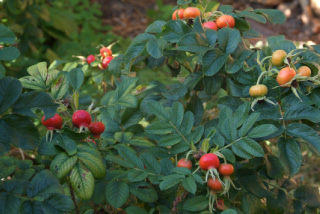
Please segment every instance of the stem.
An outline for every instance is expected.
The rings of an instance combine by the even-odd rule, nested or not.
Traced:
[[[191,145],[185,137],[177,128],[170,120],[169,122],[173,127],[175,130],[183,139],[188,145]]]
[[[74,203],[75,207],[76,214],[80,214],[80,211],[77,204],[73,188],[69,180],[69,177],[68,180],[68,185],[70,189],[71,196]]]
[[[193,172],[191,173],[194,174],[200,169],[200,166],[198,166],[198,168]]]
[[[240,138],[236,140],[224,147],[217,150],[216,152],[220,152],[220,151],[229,147],[235,143],[243,139],[243,137]]]
[[[261,73],[257,81],[256,85],[258,85],[261,79],[264,75],[265,74],[269,72],[265,71]]]
[[[20,152],[22,160],[25,160],[25,156],[24,153],[21,148],[18,148]]]

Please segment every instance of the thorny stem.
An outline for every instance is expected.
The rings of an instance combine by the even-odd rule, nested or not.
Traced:
[[[71,196],[74,203],[75,207],[76,214],[80,214],[80,211],[77,204],[73,188],[70,182],[70,181],[68,181],[68,185],[70,189]],[[69,178],[67,179],[69,180]]]

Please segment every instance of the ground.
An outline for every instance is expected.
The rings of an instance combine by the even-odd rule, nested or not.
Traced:
[[[172,10],[165,14],[158,5],[162,3],[165,5],[176,5],[176,0],[138,0],[140,1],[132,0],[108,0],[107,3],[103,0],[95,0],[102,5],[103,14],[103,20],[105,24],[112,24],[114,33],[126,37],[134,37],[143,32],[146,27],[153,20],[149,17],[158,15],[156,19],[168,19]],[[285,35],[287,39],[298,41],[312,41],[318,44],[320,43],[320,31],[314,30],[314,20],[316,21],[320,20],[319,18],[316,18],[308,24],[303,24],[302,19],[303,11],[301,5],[301,1],[296,0],[281,4],[282,5],[271,6],[261,3],[257,3],[256,1],[261,2],[261,0],[254,0],[249,1],[245,0],[221,0],[220,4],[232,4],[237,9],[241,10],[247,7],[276,9],[280,8],[285,11],[289,16],[286,23],[282,25],[262,24],[254,22],[251,22],[253,28],[262,34],[264,38],[258,38],[263,41],[266,37],[274,35]]]

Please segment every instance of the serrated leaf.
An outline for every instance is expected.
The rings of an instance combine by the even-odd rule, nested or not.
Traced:
[[[180,38],[177,44],[177,49],[183,51],[191,52],[195,53],[199,53],[203,54],[209,50],[210,48],[209,43],[204,33],[200,33],[192,32],[187,34],[186,34]]]
[[[233,53],[238,46],[239,43],[241,38],[239,31],[234,29],[228,28],[223,28],[218,31],[218,39],[219,47],[227,54]]]
[[[165,136],[161,138],[158,144],[158,146],[163,147],[167,147],[175,145],[179,143],[182,139],[180,135],[176,134],[172,134]]]
[[[272,178],[278,179],[282,178],[284,174],[284,170],[280,162],[279,158],[273,155],[267,155],[266,158],[266,164],[267,174]]]
[[[148,177],[148,173],[144,171],[132,169],[132,171],[131,169],[128,173],[128,178],[130,182],[135,182],[142,181]]]
[[[148,153],[144,153],[139,157],[141,158],[143,162],[146,167],[147,170],[157,174],[160,174],[161,170],[161,167],[157,159],[152,155]]]
[[[140,182],[140,183],[133,184],[131,183],[130,189],[130,193],[135,196],[140,200],[148,203],[156,202],[158,199],[157,191],[148,183],[144,182]],[[150,176],[149,177],[150,179]]]
[[[66,153],[62,152],[64,153],[59,153],[52,161],[50,165],[50,169],[58,178],[62,178],[64,176],[69,173],[76,163],[76,161],[79,159],[75,156],[68,156]]]
[[[60,99],[68,92],[69,86],[69,81],[67,76],[66,73],[62,72],[60,72],[57,78],[52,82],[51,89],[51,94],[54,99]]]
[[[171,175],[164,177],[163,176],[163,181],[161,182],[159,186],[161,190],[165,190],[170,188],[176,185],[184,178],[186,177],[183,175],[173,174],[175,175]]]
[[[141,169],[144,169],[144,165],[140,158],[134,153],[128,150],[122,149],[120,149],[118,150],[121,157],[123,157],[123,158],[137,167]]]
[[[122,206],[127,200],[129,196],[129,188],[127,184],[121,181],[113,180],[115,181],[112,181],[107,184],[105,192],[108,203],[116,209]]]
[[[121,143],[125,143],[126,144],[130,143],[131,138],[132,140],[133,134],[134,133],[128,132],[116,132],[114,135],[114,139]]]
[[[145,31],[147,33],[161,33],[162,29],[162,27],[167,23],[164,21],[160,21],[158,20],[154,22],[147,27]]]
[[[271,124],[265,124],[263,125],[262,125],[255,127],[248,133],[248,137],[252,138],[256,138],[265,137],[270,135],[274,133],[278,130],[277,127]]]
[[[191,132],[194,122],[194,116],[192,112],[189,111],[185,113],[183,120],[180,127],[180,131],[182,135],[187,135]]]
[[[244,136],[245,136],[257,120],[259,118],[260,114],[261,113],[254,113],[250,114],[248,118],[245,121],[242,126],[239,130],[239,136],[243,137]]]
[[[106,155],[105,159],[113,162],[125,167],[130,168],[134,168],[134,167],[131,163],[117,157],[110,155]]]
[[[277,144],[278,148],[279,148],[280,154],[281,163],[287,168],[288,168],[291,175],[292,176],[296,174],[299,170],[301,166],[302,162],[302,157],[300,148],[297,142],[292,139],[290,139],[280,138]]]
[[[73,68],[69,73],[69,79],[70,83],[75,90],[79,90],[84,81],[84,74],[82,70],[78,68]]]
[[[212,76],[219,72],[219,71],[225,64],[228,58],[228,54],[222,52],[216,49],[209,51],[204,55],[202,63],[203,63],[203,71],[204,71],[206,76]]]
[[[261,146],[255,141],[249,138],[243,138],[243,139],[233,144],[232,147],[233,152],[240,157],[247,159],[250,159],[254,157],[262,157],[264,156],[264,152]]]
[[[42,109],[44,113],[46,118],[50,118],[54,116],[59,105],[53,102],[52,99],[48,93],[36,91],[32,91],[30,92],[24,93],[17,101],[14,105],[13,107],[13,111],[14,113],[22,115],[35,117],[36,115],[31,111],[35,108],[40,109]]]
[[[180,127],[181,124],[184,116],[184,110],[183,106],[180,102],[176,102],[172,105],[171,112],[171,120],[173,124],[177,127]]]
[[[320,122],[320,111],[317,109],[311,106],[302,104],[297,104],[299,105],[294,105],[288,108],[285,112],[283,118],[285,121],[292,120],[297,120],[306,119],[312,122],[316,123]]]
[[[169,121],[170,120],[170,116],[169,114],[163,106],[159,103],[155,101],[150,100],[149,102],[148,100],[148,103],[149,111],[155,115],[160,119],[165,121]]]
[[[145,129],[147,133],[152,134],[156,134],[163,135],[171,133],[174,131],[173,126],[168,123],[156,122],[154,123],[153,123],[146,127],[146,129]]]
[[[92,174],[82,163],[78,162],[72,170],[71,172],[70,179],[71,184],[74,190],[78,197],[84,200],[86,200],[90,199],[93,193],[94,189],[94,178]]]
[[[184,167],[176,167],[172,169],[172,172],[174,172],[178,174],[185,175],[190,175],[191,173],[191,172],[188,168]]]
[[[21,201],[19,197],[13,194],[8,194],[5,192],[1,192],[0,195],[0,212],[1,214],[10,213],[19,213],[21,204]],[[1,27],[1,24],[0,26]],[[1,28],[0,29],[1,31]]]
[[[161,48],[158,43],[156,39],[153,38],[149,40],[146,45],[147,52],[153,57],[155,58],[159,58],[162,57],[162,52]]]
[[[16,39],[14,32],[9,28],[1,24],[0,27],[0,43],[9,44],[14,44],[14,43]]]
[[[58,146],[65,150],[69,155],[74,155],[77,151],[77,146],[75,141],[66,136],[62,135],[57,135],[52,141],[53,144]]]
[[[183,208],[184,210],[193,211],[200,211],[206,209],[206,208],[208,205],[208,201],[207,197],[203,196],[196,196],[190,199],[185,202]]]
[[[307,142],[308,142],[308,144],[319,156],[320,152],[320,146],[319,141],[320,143],[320,137],[318,133],[312,128],[305,124],[297,123],[292,123],[287,126],[286,133],[291,136],[298,137],[302,139]]]
[[[195,194],[195,193],[197,189],[196,183],[195,182],[193,178],[194,177],[190,177],[190,176],[182,180],[182,184],[185,189],[193,194]]]
[[[20,82],[18,80],[11,77],[5,77],[1,79],[0,80],[0,115],[4,114],[18,99],[19,98],[22,91],[22,86]]]
[[[187,33],[191,32],[191,28],[181,20],[170,20],[172,21],[168,21],[163,27],[162,35],[165,40],[172,43],[177,43],[179,39]]]
[[[320,206],[320,196],[318,187],[315,187],[307,185],[303,185],[296,189],[296,190],[294,194],[295,198],[301,201],[307,205],[308,207],[315,208],[319,208]]]
[[[59,193],[63,193],[63,190],[60,184],[58,179],[54,176],[52,172],[48,170],[43,170],[35,175],[30,182],[27,189],[27,193],[28,197],[32,198],[36,196],[44,196],[48,194]]]

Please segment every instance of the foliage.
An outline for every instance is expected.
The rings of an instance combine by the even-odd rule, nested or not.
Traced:
[[[27,74],[20,71],[38,62],[44,61],[51,62],[57,59],[71,60],[73,55],[87,55],[95,51],[95,47],[101,44],[108,44],[118,40],[122,40],[121,47],[126,47],[126,40],[109,32],[112,28],[109,26],[103,26],[101,18],[101,5],[97,4],[91,4],[90,1],[75,0],[65,1],[61,0],[53,1],[49,1],[39,0],[35,1],[25,0],[5,0],[0,3],[0,15],[3,24],[13,30],[19,40],[12,43],[12,45],[16,45],[22,54],[14,63],[7,64],[7,69],[10,69],[10,76],[21,77]]]
[[[238,11],[227,5],[212,8],[211,14],[204,14],[205,7],[192,1],[177,1],[180,7],[197,6],[203,15],[192,20],[156,21],[134,39],[124,54],[120,54],[112,60],[106,69],[98,70],[102,56],[90,64],[83,60],[70,62],[57,60],[48,66],[44,61],[27,68],[28,75],[17,80],[11,77],[3,77],[0,81],[0,141],[1,151],[0,192],[2,199],[0,213],[39,213],[66,213],[72,211],[79,213],[202,213],[317,213],[320,206],[320,195],[317,187],[296,184],[293,177],[298,173],[302,164],[302,152],[308,149],[315,155],[319,155],[320,92],[319,88],[320,52],[319,45],[296,48],[294,44],[280,36],[268,38],[268,45],[260,49],[252,48],[247,39],[260,35],[251,29],[247,19],[261,22],[282,23],[286,20],[281,12],[274,10],[249,9]],[[311,77],[296,75],[285,84],[279,85],[276,79],[281,68],[272,65],[272,52],[282,49],[288,53],[283,65],[296,69],[305,64],[313,71]],[[106,127],[100,138],[95,138],[87,125],[79,128],[74,127],[72,116],[79,109],[87,110],[92,115],[92,121],[101,121]],[[235,173],[225,177],[218,168],[202,169],[199,159],[208,153],[216,155],[221,162],[233,164]],[[216,31],[203,27],[203,22],[215,19],[223,14],[231,15],[236,21],[235,28],[226,27]],[[43,112],[46,118],[51,118],[57,111],[64,121],[62,129],[48,130],[47,134],[52,134],[52,139],[46,137],[44,128],[39,122]],[[29,160],[19,160],[8,155],[10,147],[17,147],[34,156],[33,163]],[[144,82],[138,77],[142,69],[153,70],[154,81]],[[212,177],[222,183],[222,191],[209,189],[206,182]],[[264,84],[268,90],[250,97],[249,89],[258,84]],[[168,75],[166,68],[170,70],[171,83],[166,85],[156,79],[158,74]],[[193,161],[193,168],[176,167],[177,161],[183,158]],[[14,38],[14,34],[10,33],[0,41],[9,47]]]

